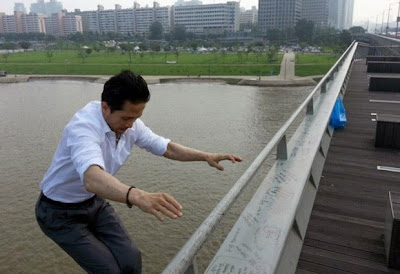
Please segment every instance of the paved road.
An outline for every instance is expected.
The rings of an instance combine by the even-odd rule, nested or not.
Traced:
[[[278,77],[282,80],[291,80],[295,78],[295,53],[291,50],[284,54],[281,64],[280,73]]]

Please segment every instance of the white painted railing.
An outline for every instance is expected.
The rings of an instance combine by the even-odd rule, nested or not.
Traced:
[[[239,218],[207,269],[206,273],[289,273],[297,263],[316,192],[332,135],[333,129],[328,126],[330,115],[337,97],[345,91],[349,77],[349,73],[358,44],[354,41],[300,106],[274,136],[246,171],[185,244],[162,273],[197,273],[196,266],[194,262],[196,254],[242,191],[258,171],[261,165],[272,152],[277,148],[277,160],[258,190]],[[288,143],[286,138],[289,127],[306,108],[306,116]]]

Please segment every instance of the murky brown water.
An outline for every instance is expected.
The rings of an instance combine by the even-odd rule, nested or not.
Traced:
[[[178,220],[161,223],[154,217],[143,213],[137,208],[129,209],[121,204],[113,203],[135,241],[143,253],[143,273],[160,273],[180,248],[252,162],[292,112],[310,92],[311,88],[260,88],[201,83],[151,85],[152,98],[147,107],[142,118],[155,132],[182,144],[203,150],[235,153],[244,158],[244,162],[237,164],[224,163],[225,171],[219,172],[211,168],[205,163],[181,163],[154,156],[135,148],[132,157],[117,175],[121,181],[149,191],[170,192],[184,207],[184,217]],[[39,183],[49,165],[64,127],[75,112],[89,101],[100,98],[102,85],[92,83],[65,81],[51,82],[36,82],[0,85],[0,129],[0,209],[0,273],[84,273],[74,261],[40,231],[34,216],[34,207],[39,191]],[[257,187],[257,179],[246,190],[238,205],[233,207],[221,226],[203,248],[198,257],[200,269],[204,269],[221,241],[243,206]]]

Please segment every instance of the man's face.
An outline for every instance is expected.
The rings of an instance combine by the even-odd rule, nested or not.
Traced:
[[[123,105],[121,110],[117,110],[111,113],[111,109],[106,102],[101,102],[102,112],[104,118],[107,123],[113,132],[119,135],[123,134],[127,129],[132,127],[136,119],[142,116],[143,111],[147,103],[138,103],[134,104],[127,101]]]

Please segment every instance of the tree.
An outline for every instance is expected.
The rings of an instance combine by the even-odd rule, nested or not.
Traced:
[[[351,33],[347,30],[341,30],[343,31],[339,34],[340,42],[348,47],[351,44],[352,40]]]
[[[268,62],[270,62],[270,63],[274,61],[277,54],[278,50],[275,46],[271,45],[270,45],[267,51],[267,54]]]
[[[48,58],[48,61],[50,64],[51,60],[52,56],[53,58],[53,53],[52,49],[47,49],[45,53],[47,58]]]
[[[152,39],[162,39],[163,31],[163,27],[161,23],[157,21],[156,21],[152,23],[149,28],[150,33],[149,38]]]
[[[8,58],[10,54],[7,52],[5,53],[3,53],[2,56],[5,61],[5,63],[8,63]]]
[[[139,56],[140,56],[141,60],[141,62],[143,62],[144,54],[145,56],[144,52],[141,52]]]
[[[120,47],[123,51],[128,53],[129,59],[129,63],[132,63],[132,56],[134,52],[134,45],[129,43],[124,43],[119,45]]]
[[[297,38],[298,38],[300,42],[306,42],[310,44],[311,44],[314,32],[314,22],[309,20],[303,19],[298,21],[295,27],[295,34]]]
[[[25,51],[30,48],[32,44],[30,42],[24,41],[22,41],[18,43],[21,48],[25,50],[23,51]]]
[[[150,42],[150,47],[152,51],[157,52],[159,52],[161,49],[160,44],[156,42],[152,42],[151,44]]]
[[[186,40],[187,35],[185,26],[177,24],[178,25],[175,25],[172,38],[175,40],[183,41]]]
[[[282,40],[283,38],[282,31],[281,31],[277,29],[271,29],[269,30],[268,30],[266,35],[268,40],[272,42],[276,42]]]
[[[174,53],[175,53],[176,57],[177,61],[180,54],[179,50],[177,48]]]
[[[364,28],[360,26],[354,26],[350,28],[349,31],[352,34],[361,34],[366,32]]]
[[[7,42],[8,43],[4,43],[2,46],[3,49],[9,50],[13,50],[17,48],[17,45],[15,43]]]
[[[83,65],[85,63],[85,59],[89,56],[89,52],[88,54],[87,49],[83,48],[79,48],[78,51],[78,55],[82,60]]]
[[[93,46],[93,50],[97,53],[99,53],[101,49],[101,46],[97,43]]]
[[[196,41],[192,41],[191,43],[190,41],[190,47],[194,50],[192,51],[196,51],[198,47],[198,43]]]

